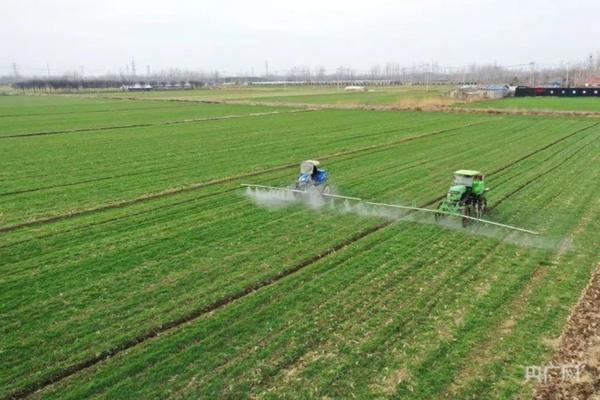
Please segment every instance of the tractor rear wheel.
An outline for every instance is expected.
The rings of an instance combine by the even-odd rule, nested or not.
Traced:
[[[482,199],[477,199],[474,203],[473,205],[474,209],[474,216],[477,218],[481,218],[483,214],[484,206]]]
[[[485,197],[481,197],[479,201],[479,207],[478,218],[482,218],[485,211],[486,211],[487,207],[487,200]]]

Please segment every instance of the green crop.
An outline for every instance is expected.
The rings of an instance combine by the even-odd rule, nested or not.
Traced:
[[[598,169],[589,167],[597,160],[600,125],[593,119],[439,113],[331,110],[253,115],[266,109],[247,106],[222,114],[221,105],[168,102],[163,117],[176,122],[196,106],[206,115],[245,114],[238,118],[0,139],[0,317],[0,394],[52,398],[283,398],[468,398],[508,398],[530,394],[532,385],[522,379],[524,365],[543,365],[554,353],[545,343],[557,337],[598,259]],[[240,182],[285,186],[294,182],[300,159],[321,159],[337,192],[370,200],[435,207],[459,167],[486,172],[491,210],[486,218],[541,231],[543,238],[533,239],[475,225],[467,229],[433,224],[433,217],[410,215],[400,219],[345,211],[343,203],[314,210],[300,205],[274,209],[259,207],[244,195]],[[159,101],[79,99],[70,97],[15,97],[15,108],[34,114],[72,108],[83,125],[87,117],[92,128],[109,107],[131,107],[115,113],[123,123],[157,111],[133,107]],[[0,110],[12,108],[9,100],[1,99]]]
[[[109,129],[114,127],[114,130],[130,127],[149,127],[157,125],[201,121],[207,119],[247,116],[249,114],[275,112],[275,108],[259,107],[252,107],[237,105],[191,103],[181,104],[163,101],[132,101],[114,100],[108,101],[84,98],[79,100],[82,104],[91,103],[85,110],[77,104],[61,104],[54,107],[41,107],[28,113],[10,108],[0,100],[0,119],[2,123],[0,130],[0,141],[3,137],[25,135],[31,136],[75,132],[93,132],[95,128]],[[284,108],[278,112],[287,112]]]

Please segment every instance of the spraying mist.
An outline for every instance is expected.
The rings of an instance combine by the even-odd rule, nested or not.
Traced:
[[[291,191],[270,189],[258,189],[247,187],[244,194],[256,204],[261,207],[269,209],[279,209],[296,205],[301,205],[314,210],[320,209],[347,214],[353,214],[366,218],[381,218],[392,221],[405,222],[442,226],[447,229],[468,233],[474,235],[492,238],[523,247],[557,250],[572,250],[573,244],[561,238],[551,238],[544,236],[538,236],[510,230],[495,226],[475,222],[467,227],[463,227],[459,218],[450,217],[435,221],[432,214],[403,210],[356,201],[328,198],[324,198],[318,193],[309,192],[300,195]]]

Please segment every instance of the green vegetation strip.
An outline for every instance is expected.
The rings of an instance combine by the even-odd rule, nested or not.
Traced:
[[[207,105],[195,104],[176,107],[169,104],[158,108],[155,103],[153,107],[141,107],[108,112],[106,111],[68,112],[73,115],[64,115],[64,113],[28,115],[24,116],[6,116],[1,118],[0,139],[11,139],[25,137],[63,134],[68,133],[88,133],[96,131],[135,128],[142,128],[163,125],[169,125],[187,123],[194,123],[219,119],[226,119],[268,115],[274,113],[293,112],[298,110],[282,108],[234,105]]]
[[[592,235],[598,228],[591,217],[598,211],[593,184],[599,172],[586,167],[598,153],[598,126],[589,120],[506,117],[502,119],[449,114],[328,111],[309,116],[283,115],[264,121],[217,121],[195,126],[194,130],[140,129],[124,135],[108,133],[28,138],[4,151],[6,190],[0,205],[13,222],[53,215],[78,207],[99,207],[149,193],[214,181],[209,185],[120,207],[2,233],[0,247],[0,315],[2,326],[0,396],[89,397],[347,397],[374,398],[395,396],[421,398],[510,396],[527,392],[519,363],[541,363],[551,350],[541,345],[534,332],[559,332],[564,318],[598,255]],[[380,218],[366,218],[326,208],[314,211],[297,206],[274,210],[257,207],[234,191],[242,174],[255,173],[256,183],[287,185],[294,179],[298,159],[330,154],[326,166],[343,194],[374,200],[423,204],[446,193],[450,171],[472,165],[489,173],[490,203],[502,204],[492,210],[489,218],[542,230],[550,239],[548,246],[518,247],[506,232],[443,229],[430,223],[390,224]],[[567,235],[577,251],[556,250],[556,239]],[[491,375],[470,367],[484,363],[491,366]],[[506,342],[497,340],[494,333],[507,327]],[[544,322],[536,330],[527,319]],[[577,273],[566,276],[562,271],[576,268]],[[106,362],[92,361],[113,354]],[[114,175],[123,178],[91,180]],[[31,392],[48,384],[41,393]]]
[[[379,120],[380,115],[373,113],[362,117],[354,112],[333,112],[274,115],[266,119],[212,121],[199,125],[180,125],[176,127],[159,127],[63,137],[40,137],[9,141],[2,149],[0,177],[4,184],[0,200],[0,224],[4,226],[68,214],[110,203],[118,203],[187,187],[201,186],[209,182],[254,175],[294,164],[308,155],[325,157],[357,151],[367,151],[424,135],[434,135],[484,121],[480,118],[449,118],[434,116],[430,119],[416,113],[387,115],[384,120]],[[64,151],[76,147],[78,152]],[[247,158],[249,154],[255,154],[251,161]]]
[[[564,316],[584,284],[597,251],[588,247],[581,249],[576,260],[569,256],[557,264],[552,251],[522,248],[489,239],[462,234],[449,235],[432,226],[408,226],[401,224],[375,234],[275,285],[255,293],[183,329],[162,336],[42,392],[45,397],[125,397],[133,395],[151,397],[229,397],[252,396],[263,398],[296,397],[355,397],[442,398],[445,390],[452,390],[454,379],[460,377],[465,384],[474,379],[469,395],[499,397],[527,393],[528,387],[522,379],[522,364],[542,362],[551,349],[540,345],[538,335],[548,332],[558,333]],[[583,211],[591,211],[586,202],[594,192],[586,183],[595,175],[588,170],[572,191],[566,191],[557,196],[553,187],[544,182],[532,185],[514,205],[519,208],[532,201],[541,206],[536,210],[528,209],[527,219],[531,221],[566,201],[576,206],[545,219],[552,232],[576,231]],[[573,173],[556,172],[543,178],[558,185],[567,183],[591,158],[598,147],[595,141],[580,158],[571,160]],[[500,356],[498,369],[480,368],[479,351],[490,351]],[[589,225],[574,235],[575,242],[584,246],[593,235],[594,226]],[[575,273],[563,275],[575,266],[579,267]],[[535,321],[545,321],[536,328]]]
[[[429,195],[429,196],[442,193],[444,189],[442,185],[444,186],[443,181],[447,180],[447,178],[446,174],[440,174],[440,176],[443,175],[443,180],[440,181],[442,182],[437,189],[431,190],[427,192],[432,194]],[[145,247],[149,249],[153,249],[153,251],[164,251],[168,249],[173,249],[173,245],[167,242],[160,246],[164,249],[163,250],[159,250],[159,249],[155,247],[157,245],[145,246]],[[393,169],[385,168],[381,168],[383,171],[387,170],[389,174],[388,176],[394,181],[398,182],[397,179],[398,176],[394,173]],[[98,266],[107,265],[115,265],[114,261],[112,262],[106,259],[107,260],[99,260]],[[48,282],[52,282],[57,278],[53,278],[52,275],[57,274],[61,274],[62,276],[63,272],[57,270],[51,275],[47,275]],[[87,300],[85,298],[81,298],[80,301],[84,304],[92,299],[94,295],[94,291],[90,291],[92,292],[88,295],[92,297]],[[131,238],[131,224],[130,226],[124,225],[125,230],[124,233],[128,234]],[[224,238],[228,238],[227,241],[231,240],[231,234],[226,234],[223,232],[221,232]],[[165,239],[165,238],[156,237],[157,242],[155,243],[163,243]],[[416,183],[417,181],[416,177],[417,177],[421,174],[417,171],[415,171],[416,173],[415,178],[409,178]],[[251,215],[249,214],[246,218],[250,219],[246,222],[250,225],[247,226],[252,226],[253,222],[252,219],[248,218]],[[493,143],[487,143],[490,147],[490,149],[494,147],[499,147]],[[363,161],[367,164],[364,165],[374,164],[369,160],[368,159]],[[232,228],[235,226],[236,229],[239,229],[239,223],[237,224],[231,224]],[[110,241],[109,243],[114,241],[114,239],[116,238],[107,236],[107,237]],[[202,239],[202,237],[210,237],[210,232],[206,232],[207,236],[203,236],[197,239]],[[326,224],[325,219],[324,221],[322,217],[320,219],[320,223],[322,224]],[[27,287],[31,287],[30,283],[29,285],[24,282],[22,283],[24,284],[23,288]],[[339,216],[336,216],[331,218],[335,219],[338,223],[339,221]],[[94,272],[94,270],[89,270],[91,271],[87,271],[91,274],[95,274],[99,271]],[[220,251],[230,252],[224,248],[219,248]],[[533,140],[530,137],[525,136],[523,139]],[[343,170],[347,170],[349,173],[353,173],[348,168],[344,168]],[[220,221],[218,215],[215,215],[216,221]],[[238,242],[234,241],[234,244],[235,242],[238,246],[243,242]],[[231,210],[227,210],[226,208],[222,211],[227,212],[231,212]],[[480,151],[481,149],[474,149],[474,155],[478,150]],[[458,157],[456,161],[453,162],[460,162],[460,157]],[[135,253],[131,253],[140,255],[139,252],[134,250]],[[515,143],[515,150],[519,144],[520,143]],[[198,233],[202,227],[203,226],[198,226]],[[83,292],[78,295],[72,294],[78,297],[85,292]],[[161,230],[164,230],[164,223],[161,227]],[[288,224],[289,226],[289,222],[283,222],[284,225]],[[235,279],[235,276],[231,276],[230,279]],[[419,142],[415,142],[414,141],[415,145],[420,144]],[[299,215],[304,213],[301,211],[299,211]],[[503,137],[498,135],[499,140]],[[98,242],[96,240],[95,245],[98,245]],[[101,287],[105,285],[104,284],[100,283]],[[56,255],[60,258],[64,256]],[[14,277],[14,272],[10,274]],[[384,157],[384,159],[388,159],[388,157]],[[352,164],[356,164],[355,160]],[[72,246],[72,241],[70,244],[71,248]],[[256,258],[253,262],[257,262]],[[364,175],[369,177],[369,174]],[[201,215],[198,215],[199,218],[201,218]],[[191,243],[187,244],[190,245],[194,245]],[[286,247],[288,246],[283,246],[282,249]],[[81,277],[80,276],[76,279],[80,279]],[[122,276],[120,276],[119,279],[122,279]],[[75,268],[74,271],[78,269],[79,268]],[[371,156],[375,158],[375,155]],[[380,165],[376,167],[381,167],[381,165]],[[209,209],[213,209],[210,206]],[[181,228],[175,228],[178,230]],[[85,255],[85,252],[81,253]],[[178,292],[182,292],[179,289]],[[481,142],[486,143],[486,141]],[[536,139],[539,141],[539,138]],[[64,279],[64,275],[63,274],[63,279]],[[430,140],[434,140],[433,138]],[[224,220],[223,223],[225,223],[226,224]],[[117,265],[120,263],[116,263]],[[118,271],[114,271],[115,273]],[[18,278],[18,276],[14,278]],[[115,303],[119,303],[118,301]],[[442,148],[439,149],[443,149],[443,146]],[[502,168],[501,166],[498,167]],[[517,136],[516,133],[515,136]],[[450,138],[447,139],[450,140]],[[256,256],[256,254],[253,255]],[[250,258],[249,261],[251,261]],[[52,264],[52,262],[49,263]],[[533,152],[536,153],[538,152]],[[419,153],[422,154],[424,153]],[[423,182],[418,182],[421,183]],[[210,225],[205,225],[208,226]],[[147,232],[146,235],[148,234]],[[215,255],[217,254],[216,252]]]

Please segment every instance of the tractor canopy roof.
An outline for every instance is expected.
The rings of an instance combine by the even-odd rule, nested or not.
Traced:
[[[314,167],[320,166],[320,162],[316,160],[306,160],[301,163],[300,168],[301,173],[305,174],[308,173],[312,173]]]
[[[454,172],[455,175],[460,175],[472,177],[474,176],[483,175],[480,171],[470,170],[462,169]]]

